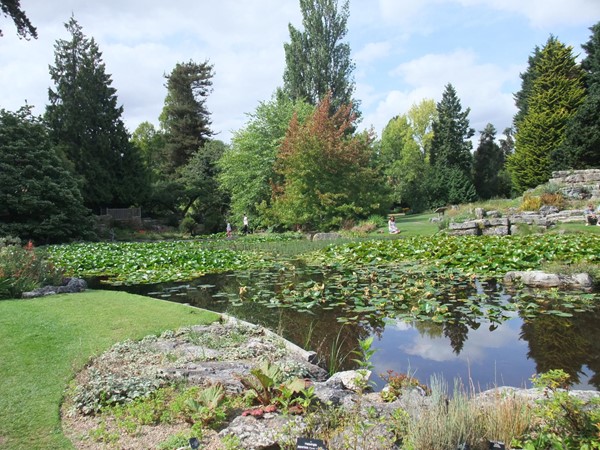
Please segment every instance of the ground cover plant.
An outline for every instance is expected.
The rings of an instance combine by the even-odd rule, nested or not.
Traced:
[[[186,325],[211,322],[218,318],[216,314],[177,304],[119,292],[103,291],[90,291],[80,294],[61,295],[30,300],[6,300],[0,301],[0,379],[0,447],[4,449],[51,449],[71,448],[70,442],[61,433],[59,406],[67,383],[88,361],[93,355],[100,354],[116,342],[128,339],[140,339],[147,335]]]

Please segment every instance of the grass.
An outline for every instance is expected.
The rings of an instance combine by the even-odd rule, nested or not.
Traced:
[[[218,318],[217,314],[178,304],[120,292],[104,291],[87,291],[80,294],[66,294],[29,300],[0,300],[0,385],[0,449],[64,449],[72,447],[61,431],[59,411],[63,393],[68,383],[92,356],[100,354],[115,343],[128,339],[140,339],[145,336],[188,325],[212,322]]]

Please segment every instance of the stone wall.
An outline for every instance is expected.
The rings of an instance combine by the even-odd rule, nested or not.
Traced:
[[[561,192],[565,197],[575,199],[587,199],[596,200],[600,199],[600,169],[589,169],[585,170],[579,170],[557,171],[553,172],[549,183],[555,184],[559,186]]]

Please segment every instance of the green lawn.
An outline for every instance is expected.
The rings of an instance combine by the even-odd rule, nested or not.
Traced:
[[[431,218],[439,216],[434,213],[424,213],[422,214],[413,214],[401,216],[396,216],[396,222],[397,226],[400,231],[400,236],[425,236],[432,235],[439,231],[438,224],[430,221]]]
[[[0,449],[59,449],[72,447],[61,431],[59,411],[63,393],[68,383],[93,355],[99,355],[115,343],[128,339],[139,339],[150,334],[158,334],[162,331],[192,324],[208,323],[217,319],[217,314],[178,304],[120,292],[104,291],[87,291],[80,294],[66,294],[30,300],[0,300]]]

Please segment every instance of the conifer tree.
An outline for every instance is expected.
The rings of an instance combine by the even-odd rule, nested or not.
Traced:
[[[82,193],[85,205],[97,212],[103,207],[125,207],[139,203],[147,189],[147,178],[138,149],[129,142],[129,135],[121,118],[123,111],[122,106],[117,106],[117,96],[110,77],[106,72],[101,53],[94,39],[87,38],[74,17],[64,25],[71,36],[70,40],[58,40],[55,45],[55,64],[50,69],[50,75],[55,87],[49,89],[49,102],[45,117],[50,127],[52,142],[59,147],[71,164],[74,174],[82,179]]]
[[[200,64],[190,61],[186,63],[178,63],[167,78],[167,94],[161,117],[161,125],[165,132],[166,152],[168,159],[167,171],[172,174],[180,167],[184,166],[194,155],[212,136],[210,114],[206,106],[207,97],[212,91],[213,66],[206,61]]]
[[[590,28],[592,34],[588,42],[582,46],[587,55],[580,64],[586,75],[585,80],[587,88],[587,96],[567,126],[565,140],[555,153],[554,158],[558,163],[558,167],[578,169],[595,168],[600,167],[600,22]]]
[[[555,38],[551,36],[542,50],[534,69],[536,75],[528,101],[528,111],[516,132],[515,143],[515,152],[509,158],[507,162],[515,190],[520,192],[547,182],[553,169],[557,167],[558,156],[556,152],[564,139],[567,124],[573,116],[584,99],[583,71],[576,63],[571,47],[566,46]]]
[[[473,161],[473,179],[476,191],[480,198],[486,200],[500,195],[501,191],[501,180],[500,176],[504,165],[504,158],[502,150],[499,145],[495,142],[496,135],[496,131],[493,125],[488,123],[485,128],[481,133],[479,144],[474,154]]]
[[[92,236],[93,222],[89,210],[84,207],[77,181],[60,159],[50,141],[47,128],[40,119],[31,114],[31,107],[24,107],[15,113],[0,110],[0,186],[0,236],[17,236],[24,240],[32,240],[37,243],[55,243],[81,238],[88,238]]]
[[[430,206],[440,206],[449,203],[461,203],[471,201],[476,197],[476,192],[472,182],[471,174],[472,168],[471,141],[474,131],[469,125],[468,115],[470,107],[463,111],[460,101],[453,86],[449,83],[445,88],[442,99],[437,105],[437,117],[433,124],[433,138],[431,143],[429,159],[431,172],[430,185]]]

